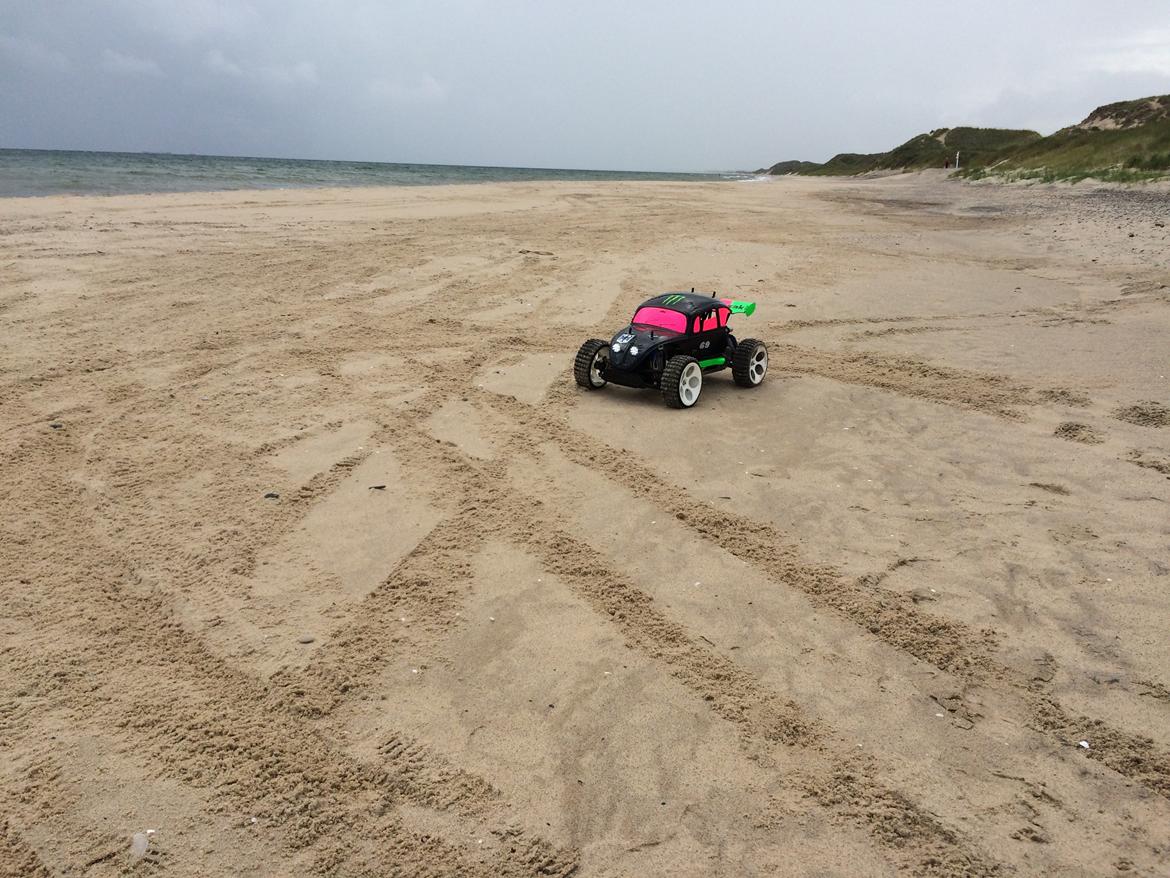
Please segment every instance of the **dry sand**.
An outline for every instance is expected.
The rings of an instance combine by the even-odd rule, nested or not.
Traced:
[[[6,200],[0,203],[0,486],[0,874],[137,875],[1165,875],[1170,873],[1170,399],[1170,239],[1165,192],[960,186],[922,175],[867,181],[781,180],[763,183],[525,185]],[[710,379],[696,410],[668,411],[654,393],[577,390],[568,365],[584,338],[612,333],[646,295],[695,285],[760,302],[737,328],[770,344],[773,371],[759,390],[738,390],[726,373]]]

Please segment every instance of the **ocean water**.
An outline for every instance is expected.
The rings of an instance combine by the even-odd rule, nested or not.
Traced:
[[[591,181],[630,180],[684,181],[751,178],[750,173],[701,174],[461,166],[162,154],[0,149],[0,197],[69,194],[118,194],[249,189],[371,186],[403,186],[549,180]]]

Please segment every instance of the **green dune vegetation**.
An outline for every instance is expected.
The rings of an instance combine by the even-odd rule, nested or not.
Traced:
[[[1097,108],[1083,121],[1045,137],[1031,130],[961,127],[940,129],[917,136],[887,152],[871,154],[841,153],[824,163],[786,160],[761,171],[771,174],[852,175],[881,171],[941,168],[959,152],[961,169],[958,173],[969,179],[992,177],[1008,180],[1034,179],[1043,181],[1097,179],[1126,182],[1170,177],[1170,94],[1114,103]]]

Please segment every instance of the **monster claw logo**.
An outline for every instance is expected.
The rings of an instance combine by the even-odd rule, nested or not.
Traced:
[[[670,305],[680,302],[685,298],[681,295],[676,294],[667,296],[662,300],[662,305]]]

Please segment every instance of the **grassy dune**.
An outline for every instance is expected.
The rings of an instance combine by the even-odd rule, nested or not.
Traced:
[[[1077,180],[1090,177],[1119,181],[1138,181],[1170,176],[1170,96],[1155,96],[1098,107],[1082,122],[1044,137],[1034,131],[991,128],[959,127],[925,132],[886,152],[870,154],[840,153],[823,164],[799,161],[783,161],[767,169],[770,174],[798,174],[824,176],[853,175],[884,170],[917,170],[942,167],[959,152],[963,176],[972,179],[994,176],[1006,179]]]
[[[971,167],[970,176],[985,176],[990,173],[1015,178],[1064,179],[1083,179],[1089,177],[1125,181],[1151,179],[1170,175],[1170,95],[1118,103],[1099,108],[1084,121],[1017,149],[1003,152],[987,165]]]

